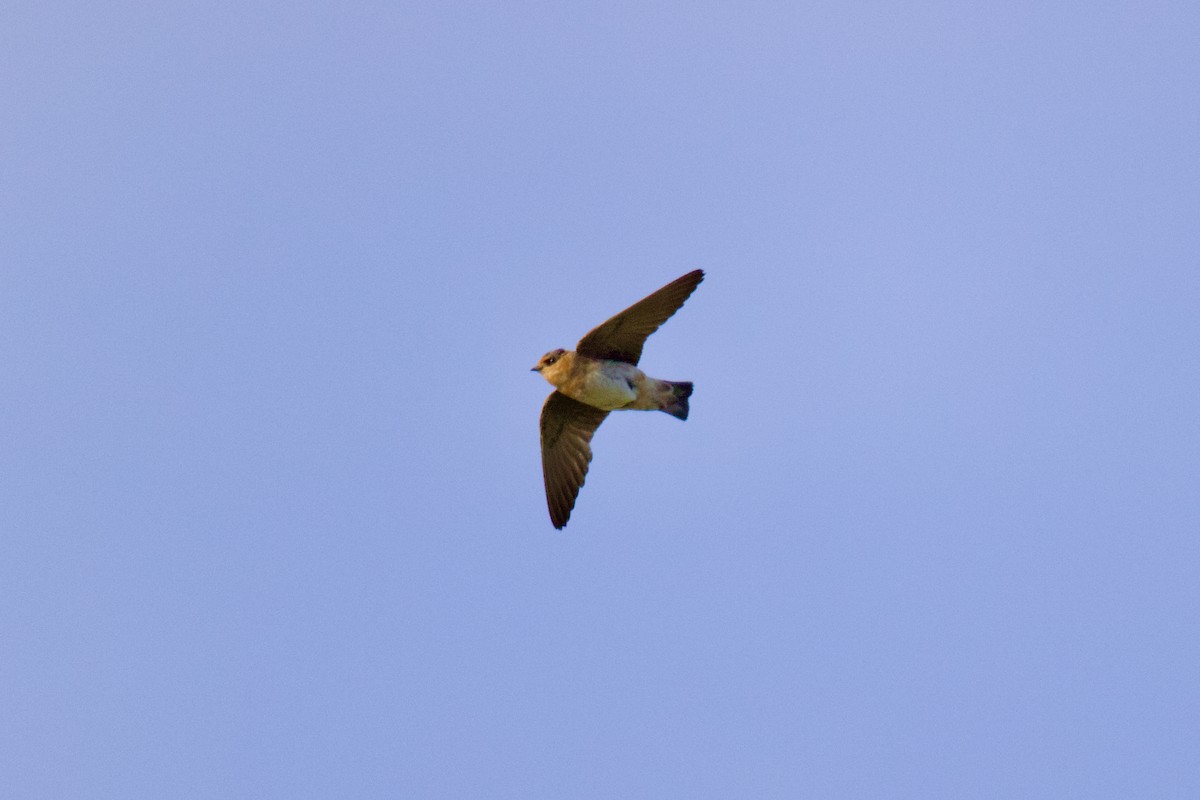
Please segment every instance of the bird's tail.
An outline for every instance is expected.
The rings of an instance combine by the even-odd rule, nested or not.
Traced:
[[[661,410],[681,420],[687,420],[689,412],[689,398],[693,391],[693,382],[673,382],[663,381],[664,394],[663,403]]]

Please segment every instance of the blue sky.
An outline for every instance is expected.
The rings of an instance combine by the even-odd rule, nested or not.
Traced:
[[[622,797],[1198,797],[1200,581],[1200,356],[1200,15],[1190,3],[692,3],[39,3],[10,3],[0,30],[0,399],[0,777],[4,796],[29,798]],[[651,290],[696,267],[709,276],[682,311],[649,340],[641,364],[654,376],[695,381],[691,419],[616,414],[597,433],[592,470],[567,530],[551,529],[542,492],[536,418],[549,387],[528,367]]]

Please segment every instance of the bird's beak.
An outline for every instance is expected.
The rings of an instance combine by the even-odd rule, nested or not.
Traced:
[[[541,368],[539,364],[539,366],[532,367],[530,371],[539,372]]]

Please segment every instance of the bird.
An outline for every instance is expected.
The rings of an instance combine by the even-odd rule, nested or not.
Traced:
[[[637,367],[645,340],[682,306],[704,278],[704,271],[697,269],[666,285],[592,329],[578,343],[574,351],[557,348],[544,354],[531,371],[539,372],[555,389],[544,403],[539,420],[544,482],[549,515],[556,530],[566,526],[592,459],[591,440],[598,427],[613,410],[660,410],[683,421],[688,418],[693,382],[660,380],[649,377]]]

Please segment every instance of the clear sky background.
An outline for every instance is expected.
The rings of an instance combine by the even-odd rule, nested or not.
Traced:
[[[1197,798],[1200,788],[1200,19],[1196,3],[473,3],[55,2],[6,3],[0,45],[0,795],[15,798],[667,798],[796,797]],[[592,470],[567,530],[551,529],[541,483],[536,419],[549,387],[529,367],[635,300],[695,267],[709,276],[682,311],[649,341],[641,364],[654,376],[695,381],[691,418],[618,413],[597,432]]]

